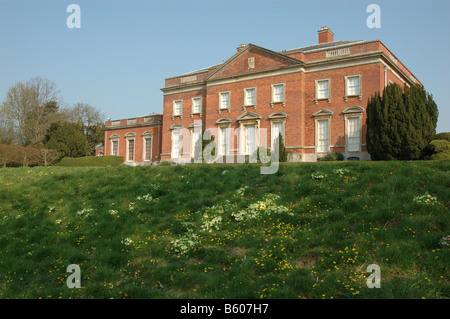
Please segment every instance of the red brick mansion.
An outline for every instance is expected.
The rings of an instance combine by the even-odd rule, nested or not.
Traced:
[[[370,160],[370,156],[366,149],[366,107],[368,99],[376,92],[381,91],[391,82],[408,86],[419,81],[381,41],[333,41],[333,31],[323,26],[318,32],[318,44],[285,51],[276,52],[253,44],[239,45],[236,53],[223,63],[175,77],[167,78],[163,89],[163,113],[137,118],[106,122],[104,155],[122,155],[126,163],[133,164],[169,160],[189,162],[194,156],[194,151],[203,131],[208,130],[213,134],[216,145],[216,155],[235,155],[252,154],[259,146],[272,147],[275,137],[281,134],[292,161],[314,161],[330,152],[342,152],[346,159]]]

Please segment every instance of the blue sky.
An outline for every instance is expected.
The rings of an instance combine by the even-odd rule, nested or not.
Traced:
[[[381,40],[410,70],[424,85],[427,91],[432,93],[440,111],[437,132],[450,131],[450,100],[448,85],[450,42],[448,38],[450,2],[445,0],[409,1],[398,0],[382,1],[347,0],[343,1],[276,0],[183,0],[148,1],[140,0],[0,0],[0,101],[3,101],[8,88],[20,81],[24,82],[38,75],[55,82],[66,105],[82,102],[91,104],[113,119],[126,118],[162,111],[164,79],[222,62],[234,54],[237,46],[242,43],[251,43],[276,51],[317,44],[317,30],[322,26],[329,26],[335,34],[334,40]],[[381,29],[371,29],[366,26],[367,6],[372,3],[381,6]],[[65,23],[69,15],[66,11],[67,6],[73,3],[81,7],[81,29],[69,29]]]

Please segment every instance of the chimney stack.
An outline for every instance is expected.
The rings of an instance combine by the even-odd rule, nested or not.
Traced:
[[[322,28],[318,31],[318,36],[319,44],[332,42],[334,41],[333,38],[334,34],[329,27],[325,26],[324,27],[320,27]]]
[[[237,48],[237,52],[239,52],[246,47],[246,44],[240,44]]]

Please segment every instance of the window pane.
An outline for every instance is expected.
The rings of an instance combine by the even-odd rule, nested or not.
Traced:
[[[273,102],[280,102],[284,101],[284,85],[276,85],[273,87],[273,91],[274,95],[273,98]]]
[[[172,133],[172,158],[178,158],[180,157],[181,145],[181,132],[175,131],[173,132]]]
[[[256,137],[255,126],[253,125],[247,125],[245,126],[246,130],[246,154],[250,155],[253,154],[256,149]]]
[[[223,155],[227,155],[228,153],[229,133],[228,128],[224,127],[223,127],[221,128],[220,129],[221,136],[220,143],[220,148],[219,146],[220,154]]]
[[[318,152],[327,152],[328,150],[328,146],[329,126],[329,121],[327,120],[319,120],[318,123]]]
[[[329,96],[329,81],[318,81],[318,91],[317,89],[318,97],[319,99],[326,98],[330,97]]]
[[[230,94],[227,92],[223,93],[221,93],[221,106],[219,107],[224,108],[229,108],[229,98]]]
[[[145,160],[151,160],[151,150],[152,142],[152,138],[145,138]]]
[[[201,151],[202,153],[201,144],[202,140],[201,139],[201,132],[195,131],[193,131],[192,138],[192,148],[193,154],[191,157],[197,158],[195,159],[201,158]]]
[[[348,88],[348,95],[359,95],[360,93],[360,77],[351,77],[349,78],[348,79],[348,84],[347,82]]]
[[[173,115],[181,115],[182,102],[180,101],[176,101],[175,100],[174,105]]]
[[[130,139],[129,141],[128,139],[128,159],[129,161],[133,161],[134,159],[134,139]]]
[[[197,99],[193,99],[193,113],[200,113],[201,111],[201,99],[199,98],[195,98]]]
[[[283,129],[284,123],[282,122],[274,122],[272,126],[272,149],[275,145],[274,144],[276,139],[280,136],[278,135],[281,134],[284,140],[284,134]]]
[[[348,151],[358,151],[360,146],[360,124],[359,118],[349,118],[348,121]]]
[[[246,89],[246,105],[255,105],[256,103],[256,91],[253,87],[252,89]]]
[[[112,144],[112,155],[114,156],[118,156],[118,141],[113,141]]]

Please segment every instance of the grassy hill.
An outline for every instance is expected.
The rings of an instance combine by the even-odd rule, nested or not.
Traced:
[[[0,169],[0,298],[424,298],[449,298],[450,224],[450,161],[436,162],[371,162],[285,163],[275,175],[261,175],[258,165],[196,165],[171,167],[39,168]],[[367,266],[377,264],[381,272],[381,288],[367,288]],[[81,288],[67,288],[66,281],[70,274],[66,268],[72,264],[79,265],[81,273]]]

